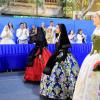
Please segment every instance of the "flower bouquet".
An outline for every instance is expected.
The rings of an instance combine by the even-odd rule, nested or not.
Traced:
[[[100,61],[99,61],[94,64],[94,68],[93,71],[100,71]]]

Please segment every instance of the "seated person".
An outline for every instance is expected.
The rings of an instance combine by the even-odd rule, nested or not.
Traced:
[[[76,41],[76,35],[74,34],[74,30],[70,30],[68,37],[71,43],[75,43]]]
[[[77,36],[77,43],[86,43],[86,37],[83,32],[82,29],[78,29]]]
[[[18,43],[21,44],[28,44],[28,42],[29,32],[27,28],[25,28],[25,23],[20,23],[20,28],[18,29],[17,30],[16,36],[18,37]]]
[[[35,42],[36,38],[36,29],[35,25],[32,25],[32,27],[30,31],[29,32],[29,43],[31,44]]]
[[[13,40],[13,34],[10,30],[8,26],[9,25],[6,25],[3,30],[0,36],[2,39],[0,42],[0,44],[15,44],[15,42]]]

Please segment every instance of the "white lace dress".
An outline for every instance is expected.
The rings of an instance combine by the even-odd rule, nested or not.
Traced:
[[[13,33],[9,30],[4,29],[0,36],[2,39],[0,42],[0,44],[15,44],[15,42],[13,40]]]
[[[95,71],[97,72],[93,71],[93,70],[95,63],[98,63],[96,62],[100,61],[100,52],[94,52],[92,55],[88,54],[87,56],[83,62],[83,63],[80,70],[77,82],[76,83],[75,89],[74,93],[73,100],[100,100],[100,71]],[[100,35],[100,29],[95,29],[93,33],[93,35],[95,35],[99,37]]]

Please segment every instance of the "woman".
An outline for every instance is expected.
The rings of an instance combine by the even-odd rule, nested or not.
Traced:
[[[76,41],[76,37],[74,31],[75,30],[70,30],[68,37],[71,43],[75,43]]]
[[[14,33],[14,28],[12,23],[10,22],[9,21],[8,26],[9,28],[12,33]]]
[[[44,32],[42,28],[38,27],[37,30],[37,35],[35,43],[36,43],[35,47],[31,52],[29,55],[28,59],[28,63],[26,68],[25,75],[24,77],[25,81],[40,81],[42,73],[45,67],[48,60],[51,55],[51,53],[46,49],[48,48],[44,48],[47,46],[47,42],[45,38]]]
[[[82,29],[78,29],[77,36],[77,43],[85,43],[86,41],[85,40],[86,38],[82,31]]]
[[[32,27],[30,31],[29,32],[29,42],[30,44],[34,43],[34,42],[36,39],[36,31],[35,33],[36,29],[35,25],[32,25]]]
[[[100,13],[98,12],[97,11],[93,19],[94,23],[94,24],[96,27],[96,28],[93,33],[92,37],[93,43],[93,48],[90,54],[89,53],[83,62],[82,66],[81,67],[77,82],[76,83],[75,90],[73,98],[73,100],[100,100],[100,71],[96,71],[95,72],[94,67],[97,62],[100,62]],[[100,65],[99,66],[100,68]]]
[[[0,42],[0,44],[15,44],[15,42],[13,40],[13,34],[9,28],[8,25],[6,25],[3,30],[0,36],[2,39]]]
[[[46,35],[46,29],[47,31],[44,21],[43,23],[42,21],[41,26],[43,30],[45,35]]]
[[[9,22],[8,21],[8,26],[10,31],[11,31],[13,35],[12,40],[16,43],[17,43],[17,39],[14,28],[13,23]]]
[[[64,24],[58,24],[56,28],[56,33],[60,34],[58,36],[58,42],[56,42],[56,51],[53,56],[49,57],[51,58],[49,59],[45,69],[44,70],[41,80],[40,89],[40,95],[53,99],[57,99],[57,100],[61,99],[72,100],[73,92],[74,92],[74,88],[75,84],[79,69],[78,65],[76,61],[68,49],[71,47],[67,34],[66,28]]]

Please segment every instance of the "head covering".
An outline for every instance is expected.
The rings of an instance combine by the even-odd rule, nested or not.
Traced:
[[[47,42],[45,36],[45,34],[42,28],[41,27],[37,27],[37,31],[36,42],[37,45],[47,46]]]
[[[58,24],[58,25],[60,29],[61,34],[60,37],[60,48],[70,48],[71,46],[70,42],[68,37],[66,28],[64,24]]]

